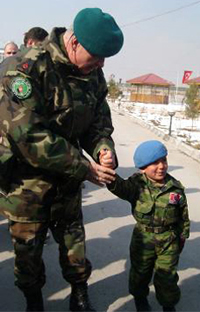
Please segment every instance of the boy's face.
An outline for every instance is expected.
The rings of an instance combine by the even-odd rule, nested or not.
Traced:
[[[168,166],[167,159],[168,158],[165,157],[161,158],[142,169],[141,168],[141,172],[145,173],[147,177],[151,180],[155,182],[163,183],[167,172]]]

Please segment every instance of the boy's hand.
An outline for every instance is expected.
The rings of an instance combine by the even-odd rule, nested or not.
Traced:
[[[99,154],[99,161],[102,166],[113,169],[117,167],[116,166],[115,156],[112,151],[110,151],[106,149],[102,149]]]

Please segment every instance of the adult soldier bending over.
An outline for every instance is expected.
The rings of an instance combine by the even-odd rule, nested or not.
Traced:
[[[113,131],[109,107],[106,101],[107,88],[102,69],[104,62],[104,58],[112,56],[119,52],[123,44],[123,35],[113,17],[97,8],[87,8],[80,11],[74,19],[73,31],[55,27],[49,37],[43,42],[42,47],[21,51],[17,58],[13,58],[5,64],[1,71],[0,88],[0,116],[2,137],[0,155],[1,183],[2,193],[0,199],[0,210],[12,221],[10,227],[16,256],[15,261],[15,283],[23,292],[27,301],[27,311],[44,311],[41,289],[45,283],[45,272],[42,257],[43,244],[49,227],[55,239],[59,245],[60,263],[64,279],[71,284],[70,311],[94,311],[88,299],[87,286],[87,281],[91,273],[91,264],[85,254],[85,235],[82,217],[81,202],[81,183],[86,179],[100,186],[113,180],[116,161],[114,145],[111,135]],[[90,162],[80,151],[80,146],[95,160]]]

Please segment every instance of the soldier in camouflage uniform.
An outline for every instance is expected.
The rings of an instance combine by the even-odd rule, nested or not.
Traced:
[[[135,166],[140,169],[140,173],[135,173],[126,180],[116,175],[116,181],[108,185],[108,189],[113,193],[121,198],[130,202],[132,206],[132,213],[136,221],[131,241],[130,248],[131,267],[129,278],[129,291],[134,296],[137,311],[152,311],[147,299],[149,292],[149,285],[154,271],[153,281],[155,288],[157,300],[163,307],[163,311],[175,311],[175,306],[178,302],[180,298],[180,290],[177,284],[178,280],[177,268],[180,254],[183,248],[185,241],[189,236],[189,222],[187,202],[182,184],[166,172],[168,167],[166,156],[167,156],[167,148],[160,142],[155,140],[151,140],[142,143],[137,148],[134,155]]]
[[[24,34],[24,47],[32,47],[33,45],[37,45],[44,41],[44,39],[48,36],[48,32],[44,29],[40,27],[34,27],[30,29]]]
[[[14,55],[18,52],[19,48],[18,50],[18,46],[15,42],[11,41],[7,43],[6,44],[4,47],[4,58],[6,58]]]
[[[10,229],[14,245],[15,255],[15,283],[24,294],[27,301],[27,311],[44,311],[41,289],[45,283],[45,271],[42,256],[43,246],[48,228],[50,228],[55,239],[59,245],[60,261],[63,277],[71,284],[70,311],[94,311],[88,299],[87,281],[91,273],[91,264],[85,254],[85,235],[81,207],[81,184],[84,179],[101,186],[113,180],[117,163],[113,141],[111,137],[113,130],[109,107],[106,101],[107,88],[102,69],[105,57],[109,57],[118,53],[123,44],[123,34],[111,15],[103,12],[97,8],[87,8],[80,11],[74,19],[73,29],[55,28],[50,35],[43,43],[41,47],[37,46],[21,51],[17,56],[3,62],[0,73],[0,122],[1,126],[0,155],[0,211],[11,220]],[[90,161],[81,153],[80,148],[84,150],[92,157],[94,161]]]

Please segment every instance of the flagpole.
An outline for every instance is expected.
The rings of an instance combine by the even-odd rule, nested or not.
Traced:
[[[178,94],[178,90],[179,76],[179,71],[177,71],[177,75],[176,84],[176,88],[175,99],[176,105],[178,101],[177,100]]]

